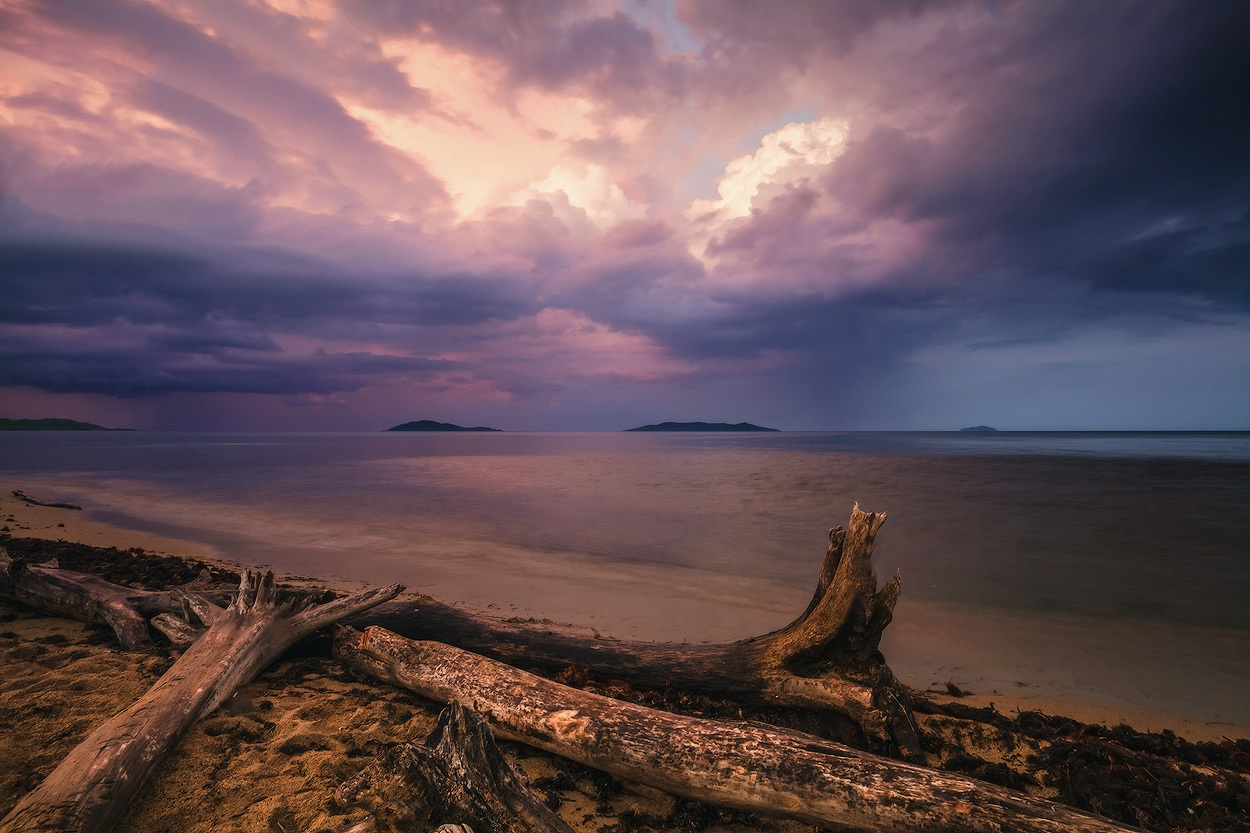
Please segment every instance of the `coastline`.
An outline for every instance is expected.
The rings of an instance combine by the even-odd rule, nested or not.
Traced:
[[[314,830],[341,831],[359,810],[338,804],[337,789],[388,743],[424,741],[443,707],[387,685],[360,678],[327,655],[323,643],[295,647],[211,715],[195,724],[117,828],[121,833]],[[1136,715],[1075,697],[1050,699],[1028,691],[1013,697],[983,691],[961,698],[926,692],[917,686],[915,717],[927,766],[965,774],[1132,823],[1172,819],[1202,794],[1201,811],[1227,814],[1250,794],[1250,774],[1243,763],[1250,743],[1222,727],[1195,725],[1174,714]],[[41,779],[96,725],[132,703],[169,668],[179,651],[166,645],[152,654],[119,650],[109,629],[44,614],[0,600],[0,743],[11,754],[0,757],[0,816]],[[721,809],[623,781],[519,744],[502,743],[503,754],[577,833],[629,833],[643,829],[664,833],[807,833],[809,825]],[[239,567],[209,547],[96,523],[76,511],[20,504],[7,490],[0,498],[0,515],[15,536],[42,540],[33,552],[56,552],[56,538],[89,546],[60,548],[63,558],[103,557],[104,568],[162,576],[183,559],[229,570]],[[636,696],[612,683],[585,681],[589,689],[628,699]],[[283,582],[353,589],[301,575],[279,577]],[[1175,730],[1145,736],[1118,724],[1127,718],[1134,727]],[[1011,707],[1045,711],[1050,717],[1031,711],[1013,716]],[[186,579],[200,564],[178,566]],[[142,548],[151,558],[137,557],[131,548]]]
[[[1059,656],[1076,628],[1108,627],[1093,620],[1081,624],[1051,622],[1039,633],[1038,621],[1004,613],[994,619],[994,628],[982,629],[980,644],[952,641],[943,635],[951,631],[969,632],[969,628],[955,626],[964,615],[955,607],[907,598],[883,640],[883,651],[899,678],[908,686],[938,700],[978,707],[992,706],[1006,715],[1029,710],[1070,717],[1085,723],[1109,726],[1125,724],[1144,732],[1170,731],[1192,742],[1250,738],[1250,721],[1211,720],[1186,715],[1168,705],[1183,704],[1186,687],[1192,685],[1193,668],[1181,669],[1160,697],[1146,693],[1133,700],[1105,694],[1097,687],[1100,674],[1131,672],[1132,656],[1121,657],[1120,667],[1109,668],[1105,657],[1069,657],[1070,668],[1063,678],[1021,683],[1025,670],[1018,663],[987,660],[989,654],[1011,656],[1010,645],[1028,643],[1029,652],[1052,654],[1052,665],[1064,664]],[[12,495],[12,486],[6,483],[0,495],[0,519],[14,537],[42,538],[126,550],[136,547],[146,552],[198,560],[232,570],[269,566],[235,561],[210,544],[90,520],[85,512],[27,504]],[[358,592],[367,582],[340,576],[275,571],[280,582],[297,585],[314,585],[341,592]],[[607,597],[627,579],[608,570],[586,586],[585,608],[600,610],[621,606],[621,602]],[[469,600],[444,600],[489,614],[548,617],[549,611],[510,605],[506,610],[482,597]],[[630,638],[632,634],[615,632],[590,618],[582,619],[563,611],[555,615],[576,629]],[[1194,628],[1199,658],[1221,652],[1218,635]],[[693,606],[688,618],[677,625],[707,628],[710,602]],[[765,608],[748,615],[752,634],[764,632],[764,623],[786,611]],[[1149,633],[1149,623],[1135,622],[1119,626],[1141,636],[1144,643],[1168,637]],[[969,694],[954,698],[944,688],[948,679]],[[671,606],[672,599],[661,598],[655,604]],[[541,585],[546,577],[537,574],[534,580]]]

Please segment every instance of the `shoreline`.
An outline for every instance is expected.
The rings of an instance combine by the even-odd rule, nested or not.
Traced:
[[[157,771],[117,829],[118,833],[205,833],[225,829],[254,833],[294,830],[341,831],[369,804],[343,803],[341,787],[394,750],[393,744],[425,741],[444,706],[356,673],[328,655],[327,639],[316,638],[296,646],[191,729]],[[918,692],[914,715],[924,767],[962,775],[1149,829],[1177,829],[1178,818],[1213,833],[1233,833],[1250,794],[1250,739],[1231,741],[1226,731],[1141,734],[1116,720],[1118,712],[1080,713],[1078,700],[1056,702],[1023,695],[1018,707],[1045,710],[1009,714],[1005,697],[982,693],[963,698]],[[0,757],[0,817],[35,786],[96,726],[132,703],[167,671],[181,651],[160,640],[151,652],[120,650],[112,630],[0,601],[0,744],[10,754]],[[810,833],[809,823],[719,808],[625,781],[521,744],[501,742],[502,754],[544,801],[577,833]],[[178,540],[94,524],[74,510],[14,505],[5,493],[0,518],[22,538],[0,538],[0,545],[36,563],[56,556],[65,568],[101,572],[114,581],[159,589],[185,583],[204,567],[232,571],[240,565],[218,557],[187,559],[191,549]],[[821,716],[737,707],[737,719],[762,721],[806,732]],[[612,681],[584,679],[575,687],[652,706],[656,692],[630,690]],[[724,704],[685,702],[671,711],[725,719]],[[284,583],[336,587],[305,575],[283,577]],[[998,709],[980,708],[988,697]]]
[[[1191,742],[1250,738],[1250,722],[1194,719],[1165,706],[1184,696],[1184,687],[1192,682],[1182,672],[1160,709],[1099,693],[1095,679],[1102,670],[1094,662],[1074,660],[1071,678],[1042,684],[1019,682],[1019,669],[1005,663],[985,665],[982,645],[954,644],[941,636],[961,614],[950,606],[909,600],[910,616],[899,615],[888,630],[882,648],[900,680],[929,699],[975,707],[992,706],[1007,717],[1021,711],[1036,711],[1109,727],[1126,724],[1141,732],[1170,731]],[[7,527],[13,537],[42,538],[123,550],[137,548],[150,553],[195,559],[232,570],[270,566],[231,560],[210,544],[90,520],[83,511],[31,505],[12,495],[12,487],[6,484],[0,495],[0,528]],[[314,585],[341,592],[356,592],[368,582],[276,571],[279,582],[296,585]],[[986,640],[1030,639],[1030,650],[1038,650],[1037,634],[1026,634],[1022,617],[1003,616]],[[516,605],[505,611],[492,603],[464,604],[464,600],[446,600],[485,614],[516,615]],[[1067,624],[1044,635],[1042,650],[1061,651]],[[571,628],[597,633],[604,625],[588,621],[573,621]],[[948,680],[971,693],[957,698],[944,691]],[[543,611],[521,610],[522,614],[544,618]],[[43,500],[54,496],[34,494]],[[1139,622],[1124,627],[1141,628]]]

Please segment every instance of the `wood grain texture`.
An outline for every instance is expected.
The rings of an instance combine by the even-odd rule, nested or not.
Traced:
[[[400,585],[374,590],[318,607],[303,609],[299,601],[277,602],[273,574],[244,573],[236,600],[213,617],[212,624],[138,701],[97,728],[71,752],[43,782],[23,798],[0,823],[2,833],[62,831],[105,833],[113,828],[155,770],[177,744],[194,721],[210,713],[303,636],[337,619],[395,597],[402,589]]]
[[[814,736],[762,724],[715,721],[678,715],[574,689],[463,650],[435,642],[409,640],[374,626],[362,632],[343,626],[336,629],[334,654],[358,671],[444,703],[456,702],[481,714],[498,734],[624,778],[675,794],[727,807],[783,816],[842,831],[938,831],[1048,833],[1064,831],[1108,833],[1130,829],[1074,809],[964,777],[880,757]]]
[[[626,641],[574,634],[550,623],[502,619],[472,614],[423,595],[383,605],[349,622],[356,627],[377,625],[409,638],[443,642],[515,665],[553,675],[573,666],[592,677],[625,682],[636,689],[671,689],[747,703],[780,705],[833,712],[854,722],[866,747],[907,758],[919,753],[909,693],[897,680],[878,649],[882,632],[889,623],[902,586],[897,575],[878,590],[871,564],[873,542],[885,519],[884,513],[865,513],[855,506],[847,527],[830,530],[829,543],[810,604],[793,622],[777,631],[732,643],[697,644]]]

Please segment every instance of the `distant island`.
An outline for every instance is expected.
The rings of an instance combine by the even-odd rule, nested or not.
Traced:
[[[486,427],[464,427],[459,425],[423,419],[406,423],[389,428],[388,431],[448,432],[498,432],[502,429]]]
[[[979,425],[977,426],[969,427],[958,429],[962,432],[996,432],[998,429],[984,425]]]
[[[735,424],[723,423],[691,422],[664,422],[657,424],[653,424],[625,430],[641,432],[776,432],[780,429],[764,427],[745,422]]]
[[[0,431],[125,431],[134,429],[112,429],[91,423],[62,418],[24,419],[14,419],[0,418]]]

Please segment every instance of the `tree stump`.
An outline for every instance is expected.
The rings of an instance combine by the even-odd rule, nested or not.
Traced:
[[[431,830],[437,826],[465,825],[477,833],[572,833],[571,829],[532,792],[525,777],[514,770],[502,756],[486,723],[455,701],[439,715],[438,724],[424,744],[406,743],[387,745],[365,771],[340,787],[337,797],[339,804],[359,806],[369,811],[385,831]]]

